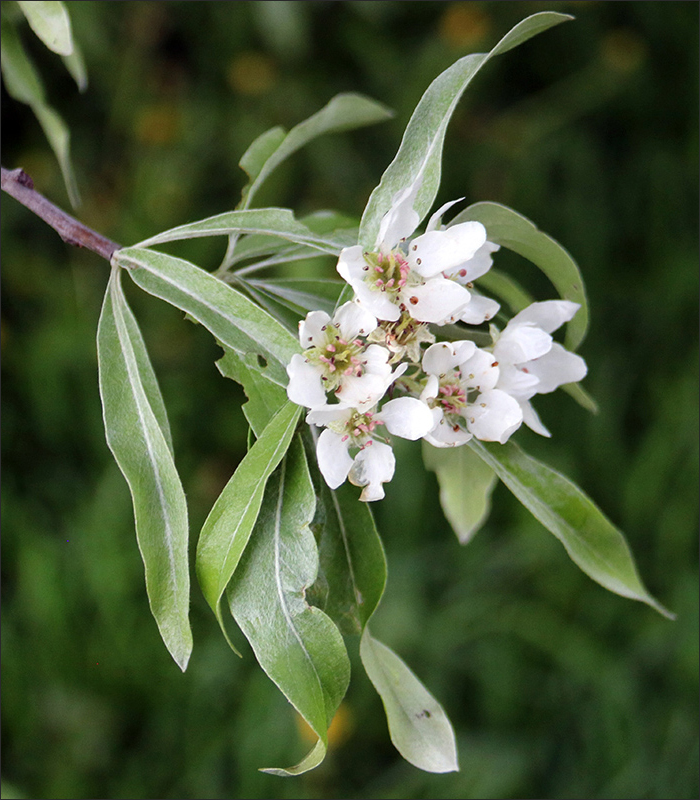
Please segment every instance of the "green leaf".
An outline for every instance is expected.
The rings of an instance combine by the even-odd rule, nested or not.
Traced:
[[[1,42],[0,55],[3,81],[8,94],[14,99],[29,105],[45,103],[45,91],[38,73],[23,47],[14,26],[3,18],[1,25]]]
[[[138,329],[121,290],[119,269],[113,268],[99,322],[97,342],[100,386],[107,442],[129,486],[133,501],[137,538],[145,568],[147,592],[151,609],[168,650],[184,672],[193,646],[189,622],[188,522],[185,495],[173,460],[164,406]]]
[[[288,377],[285,368],[294,353],[302,352],[297,338],[266,312],[246,297],[219,279],[184,260],[155,251],[139,248],[126,248],[115,252],[112,262],[129,270],[130,277],[146,291],[183,310],[205,327],[223,344],[237,352],[250,368],[264,372],[269,379],[283,387],[288,383]]]
[[[371,249],[376,245],[381,219],[392,207],[393,199],[398,192],[410,188],[418,190],[413,206],[421,221],[434,203],[440,182],[442,151],[447,125],[460,98],[473,77],[490,58],[526,41],[533,36],[573,17],[553,12],[542,12],[528,17],[517,25],[487,54],[473,54],[461,58],[436,78],[424,93],[408,123],[398,153],[383,175],[379,184],[371,195],[361,221],[359,241],[363,247]]]
[[[313,470],[317,478],[316,491],[319,503],[313,526],[318,539],[324,594],[323,608],[345,635],[361,634],[380,601],[385,587],[387,572],[385,555],[369,505],[359,502],[356,489],[346,484],[331,492],[317,471]],[[310,458],[315,459],[315,452]]]
[[[455,737],[450,722],[441,706],[400,658],[389,648],[371,636],[366,627],[360,643],[361,660],[372,683],[382,699],[386,713],[392,742],[404,758],[416,767],[429,772],[438,773],[458,771]]]
[[[257,190],[274,169],[290,156],[313,139],[327,133],[347,130],[381,122],[391,117],[393,113],[382,104],[356,93],[343,93],[335,96],[319,111],[293,128],[284,136],[280,136],[281,128],[273,128],[253,143],[241,160],[241,166],[251,178],[251,182],[243,191],[243,199],[241,208],[248,208]]]
[[[443,511],[462,545],[468,543],[487,519],[491,508],[491,495],[497,480],[493,470],[482,461],[475,453],[463,446],[450,448],[438,448],[423,442],[423,458],[426,468],[436,473],[440,489],[440,500]]]
[[[220,599],[238,565],[259,514],[265,487],[270,476],[285,455],[291,441],[301,410],[299,406],[287,401],[271,420],[241,462],[212,508],[204,524],[199,537],[196,556],[196,574],[205,599],[214,612],[225,634],[225,630],[219,606]]]
[[[491,267],[488,272],[483,275],[479,278],[479,288],[497,296],[507,303],[513,313],[517,313],[529,305],[534,302],[534,298],[526,291],[511,277]]]
[[[80,197],[70,155],[70,133],[64,121],[54,109],[45,104],[34,104],[32,108],[43,129],[49,143],[57,158],[72,207],[80,206]]]
[[[525,507],[552,533],[562,542],[572,560],[595,581],[616,594],[646,603],[666,617],[675,617],[650,595],[641,582],[632,556],[624,536],[583,492],[567,478],[546,465],[525,454],[518,446],[510,441],[504,445],[480,442],[472,438],[468,445],[498,476]]]
[[[451,224],[468,220],[477,220],[485,226],[489,240],[508,248],[531,261],[548,277],[559,293],[561,297],[580,304],[581,308],[567,325],[565,344],[571,350],[575,350],[583,340],[588,326],[588,306],[581,274],[573,258],[559,243],[541,231],[529,220],[508,207],[492,202],[482,202],[470,206],[454,218]]]
[[[302,311],[323,310],[330,314],[334,311],[340,293],[346,284],[342,280],[326,279],[282,278],[278,279],[254,280],[247,281],[249,284],[289,303],[292,308]]]
[[[250,643],[261,666],[318,736],[319,742],[301,764],[285,770],[275,768],[263,770],[280,775],[299,774],[317,765],[323,759],[327,742],[327,730],[346,691],[349,681],[350,665],[341,635],[331,620],[323,611],[307,604],[305,592],[316,580],[319,563],[315,540],[309,526],[315,510],[315,495],[301,442],[298,436],[279,468],[269,480],[261,513],[252,538],[227,591],[227,600],[233,617]]]
[[[226,212],[209,218],[177,227],[154,236],[138,244],[139,249],[157,244],[191,238],[239,233],[253,233],[271,235],[297,243],[308,245],[322,252],[338,255],[341,249],[346,246],[345,238],[336,239],[329,235],[316,234],[295,218],[291,210],[280,208],[267,208]]]
[[[63,3],[56,0],[19,0],[18,4],[34,32],[49,49],[62,56],[69,56],[73,51],[73,40],[69,15]]]
[[[45,102],[45,94],[42,82],[33,64],[24,50],[13,26],[3,19],[1,57],[3,81],[8,92],[15,100],[30,105],[58,161],[72,206],[76,207],[81,203],[70,157],[70,135],[67,127],[58,113]]]
[[[87,72],[83,55],[76,42],[74,42],[73,51],[69,56],[63,56],[62,59],[68,71],[73,78],[78,88],[81,93],[87,89],[88,83]]]
[[[249,401],[243,405],[243,411],[256,437],[259,437],[276,412],[283,406],[287,399],[287,394],[284,388],[266,378],[259,369],[253,369],[234,351],[229,348],[224,347],[225,355],[215,363],[224,376],[237,382],[242,385]]]

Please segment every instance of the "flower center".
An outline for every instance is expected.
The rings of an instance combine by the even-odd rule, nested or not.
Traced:
[[[393,251],[388,254],[364,252],[365,264],[364,270],[366,273],[365,280],[374,290],[386,292],[396,296],[406,284],[410,266],[401,252]]]
[[[326,391],[330,391],[339,386],[344,376],[362,376],[365,362],[362,357],[364,349],[364,344],[359,338],[349,341],[342,338],[336,325],[328,324],[323,329],[326,341],[305,351],[305,356],[308,361],[321,367],[323,371],[322,378]]]

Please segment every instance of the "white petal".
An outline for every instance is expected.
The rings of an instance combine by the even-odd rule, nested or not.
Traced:
[[[460,364],[461,378],[461,382],[466,388],[473,389],[478,389],[483,392],[494,388],[498,382],[500,374],[500,368],[496,364],[493,354],[479,348],[475,348],[473,355],[465,361]]]
[[[374,501],[384,498],[383,483],[390,481],[393,476],[395,468],[395,459],[391,446],[377,441],[370,441],[356,456],[348,477],[354,485],[366,487],[361,494],[360,500],[367,501]]]
[[[428,280],[424,285],[412,287],[406,287],[400,296],[409,314],[418,321],[439,323],[448,318],[469,302],[470,295],[467,289],[452,281],[439,276]]]
[[[561,345],[555,342],[550,351],[540,358],[527,364],[527,371],[539,380],[536,390],[537,394],[550,393],[563,384],[576,382],[582,380],[587,373],[587,367],[583,358],[578,355],[567,350]]]
[[[426,403],[416,398],[406,397],[400,397],[385,403],[377,417],[382,420],[391,434],[410,440],[416,440],[421,438],[431,430],[435,423],[431,410]]]
[[[287,388],[287,393],[290,400],[296,404],[312,408],[316,406],[323,405],[327,402],[326,394],[323,388],[321,379],[322,369],[310,363],[300,354],[294,354],[286,368],[290,379]]]
[[[522,364],[542,356],[550,350],[552,345],[552,338],[548,333],[532,324],[523,324],[511,328],[512,320],[500,336],[492,349],[498,363]]]
[[[330,316],[324,311],[317,310],[309,312],[304,320],[299,322],[299,338],[302,348],[306,350],[311,347],[325,344],[326,340],[324,329],[330,321]]]
[[[374,330],[377,326],[377,320],[375,316],[357,303],[350,301],[342,305],[334,314],[334,322],[339,325],[339,333],[345,340],[349,341],[354,339],[359,335],[366,336]]]
[[[456,266],[473,257],[476,252],[483,244],[486,238],[486,232],[484,227],[481,223],[471,221],[458,224],[442,231],[429,231],[412,241],[408,250],[408,260],[411,267],[424,277],[431,277]]]
[[[533,362],[528,362],[527,366],[523,368],[517,367],[511,364],[504,363],[499,366],[500,374],[497,385],[500,390],[502,390],[519,399],[529,398],[538,392],[539,379],[529,372],[529,368]]]
[[[470,358],[476,352],[476,346],[473,341],[465,340],[456,342],[438,342],[427,348],[423,356],[422,363],[423,370],[430,375],[442,376],[459,364]]]
[[[418,225],[420,217],[413,207],[418,191],[422,182],[422,172],[414,181],[412,185],[394,195],[390,211],[385,214],[381,221],[376,246],[385,254],[389,252],[402,240],[410,236]]]
[[[528,400],[519,400],[523,416],[523,421],[534,432],[546,437],[551,437],[551,433],[549,431],[543,424],[534,408]]]
[[[430,218],[426,227],[426,233],[440,228],[441,218],[449,208],[465,199],[464,197],[443,204]]]
[[[346,479],[353,464],[353,458],[349,455],[347,441],[343,442],[343,437],[333,431],[326,429],[319,436],[316,449],[319,468],[328,486],[332,489],[338,488]]]
[[[358,245],[342,249],[336,267],[337,271],[345,281],[351,284],[356,280],[362,281],[364,276],[364,267],[367,266],[364,257],[362,247]]]
[[[306,422],[320,427],[335,422],[347,422],[352,414],[354,409],[344,404],[335,404],[331,405],[319,406],[310,410],[306,417]]]
[[[449,270],[447,274],[462,283],[474,281],[489,271],[493,264],[492,254],[500,249],[500,245],[495,244],[487,240],[476,252],[471,258]]]
[[[420,396],[420,401],[426,402],[430,399],[435,399],[437,396],[439,385],[438,377],[434,374],[430,374],[423,390]]]
[[[581,306],[576,303],[564,300],[552,300],[534,303],[524,309],[511,319],[506,329],[526,324],[532,324],[546,332],[550,333],[559,328],[563,323],[571,320]]]
[[[518,402],[508,394],[498,389],[494,389],[483,393],[477,397],[476,402],[466,408],[465,415],[470,432],[479,439],[485,441],[497,441],[504,444],[513,432],[519,428],[523,420],[523,413]]]
[[[423,439],[434,446],[443,448],[463,445],[472,438],[472,434],[464,429],[460,426],[450,424],[448,420],[443,417],[439,422]]]
[[[395,321],[399,319],[401,313],[397,304],[395,304],[388,293],[373,289],[363,279],[351,284],[356,294],[356,298],[359,305],[375,317],[381,320]]]
[[[493,300],[472,292],[470,301],[460,313],[460,320],[468,324],[477,325],[491,319],[496,315],[500,308],[500,304]]]

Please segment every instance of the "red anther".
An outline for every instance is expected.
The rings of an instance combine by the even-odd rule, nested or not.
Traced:
[[[375,281],[375,285],[378,287],[383,287],[383,281],[380,279],[379,279]]]
[[[336,347],[332,344],[328,344],[326,347],[326,351],[331,352],[336,352]]]
[[[361,432],[358,426],[352,432],[354,437],[355,436],[359,436],[359,435]]]
[[[341,438],[342,443],[348,440],[349,439],[349,435],[347,434]]]
[[[453,427],[453,431],[455,432],[459,432],[460,430],[460,426],[456,424]]]
[[[386,282],[386,288],[390,288],[392,287],[394,283],[394,279],[392,278]]]
[[[494,361],[491,365],[491,367],[496,367],[500,364],[499,363],[498,361]]]
[[[465,277],[467,273],[467,270],[465,269],[461,269],[458,274],[459,274],[460,277]]]
[[[375,272],[382,274],[384,271],[382,267],[378,266],[375,267]]]
[[[413,305],[415,305],[419,302],[419,298],[415,296],[413,296],[409,298],[409,302]]]

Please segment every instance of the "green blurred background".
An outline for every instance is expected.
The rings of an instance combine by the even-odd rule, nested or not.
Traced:
[[[386,500],[374,506],[389,560],[389,585],[375,624],[376,634],[400,653],[444,705],[456,728],[461,773],[425,775],[402,760],[390,744],[381,703],[361,669],[356,667],[325,764],[302,778],[285,780],[257,772],[258,766],[287,765],[307,748],[291,709],[258,667],[246,643],[242,660],[230,652],[195,584],[192,597],[193,657],[183,676],[163,647],[148,608],[127,488],[105,444],[97,385],[95,330],[109,270],[97,256],[66,247],[53,231],[9,197],[2,196],[3,550],[2,701],[3,797],[80,798],[460,798],[547,797],[694,798],[698,796],[698,344],[698,6],[697,2],[68,2],[88,69],[90,87],[80,96],[62,64],[24,28],[20,31],[47,84],[48,99],[68,122],[82,196],[81,220],[123,244],[235,206],[245,179],[236,163],[253,138],[274,125],[294,126],[340,91],[361,91],[395,109],[395,119],[380,126],[318,139],[280,168],[258,199],[258,204],[288,206],[301,213],[329,207],[357,216],[396,150],[409,115],[432,78],[463,54],[488,50],[516,21],[539,10],[559,10],[577,17],[488,64],[462,99],[447,133],[440,203],[460,196],[509,204],[564,244],[580,264],[589,292],[593,324],[581,351],[590,366],[585,385],[601,406],[594,417],[562,393],[538,398],[537,407],[554,436],[546,441],[523,430],[516,437],[530,452],[570,475],[626,533],[648,588],[679,617],[673,624],[644,606],[608,593],[573,567],[561,545],[499,486],[489,522],[469,546],[460,547],[439,509],[435,478],[422,470],[414,444],[402,443]],[[181,313],[127,286],[128,296],[143,329],[170,413],[177,459],[189,500],[193,540],[210,507],[246,449],[240,390],[213,367],[220,352],[207,332],[183,320]],[[31,112],[3,92],[3,166],[25,168],[45,195],[68,206],[58,167]],[[177,252],[210,269],[219,264],[226,242],[213,238],[180,245]],[[526,263],[501,252],[497,261],[544,300],[552,292]]]

